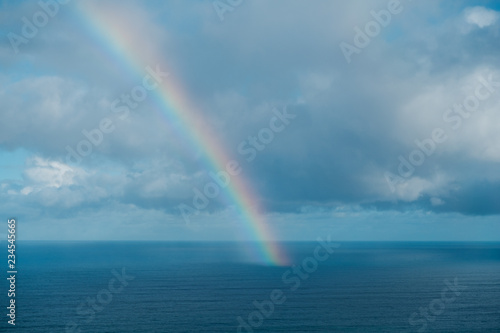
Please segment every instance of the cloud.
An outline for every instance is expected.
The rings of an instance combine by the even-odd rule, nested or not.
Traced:
[[[476,25],[481,29],[492,25],[496,23],[500,14],[497,11],[479,6],[475,7],[467,8],[464,11],[465,19],[467,23]]]
[[[441,199],[436,197],[431,197],[431,199],[430,200],[432,205],[435,206],[443,205],[444,203],[445,202]]]
[[[387,1],[252,1],[238,7],[220,22],[210,2],[171,1],[167,2],[106,1],[92,9],[109,18],[126,44],[153,64],[160,58],[172,74],[173,84],[190,102],[230,155],[242,165],[242,176],[252,187],[264,208],[282,224],[290,213],[315,222],[319,210],[330,217],[351,219],[356,214],[395,214],[399,217],[424,212],[481,216],[500,213],[497,201],[485,199],[498,193],[500,150],[500,90],[493,92],[476,110],[451,122],[443,119],[448,111],[474,93],[481,77],[500,81],[496,24],[499,13],[484,7],[465,8],[451,1],[405,2],[405,7],[348,65],[338,45],[343,41],[352,41],[356,26],[362,27],[373,18],[369,12],[387,8]],[[162,107],[153,93],[124,120],[111,112],[112,102],[142,82],[142,77],[98,38],[103,31],[95,31],[81,19],[78,4],[69,4],[15,57],[4,43],[0,49],[2,74],[0,78],[0,150],[7,155],[20,148],[30,155],[22,169],[22,177],[1,180],[0,195],[5,209],[23,209],[34,220],[39,215],[61,221],[85,223],[85,215],[101,219],[118,228],[127,211],[151,217],[158,230],[161,220],[182,224],[177,205],[191,202],[195,188],[202,188],[210,179],[203,149],[192,144],[188,133],[172,112],[186,112],[177,104],[174,110]],[[407,159],[423,140],[430,138],[435,128],[442,128],[448,138],[392,192],[383,175],[387,171],[397,174],[401,156]],[[249,162],[238,151],[238,145],[269,125],[273,107],[285,107],[297,117]],[[103,118],[110,118],[117,129],[103,137],[102,143],[92,146],[93,152],[78,164],[67,163],[67,146],[74,148],[87,137],[82,133],[97,128]],[[197,218],[230,221],[234,216],[228,213],[231,202],[222,194]],[[14,18],[29,15],[36,7],[20,4],[6,7],[6,30],[18,31],[23,22]],[[298,216],[294,223],[300,230]]]
[[[43,190],[43,189],[48,187],[59,188],[63,186],[69,186],[75,184],[75,178],[84,175],[83,170],[77,170],[69,166],[59,162],[47,160],[39,157],[35,157],[29,162],[29,166],[25,170],[26,180],[30,183],[35,186],[37,191]],[[30,189],[29,193],[33,191],[33,187],[30,185]],[[26,187],[21,191],[25,192]]]

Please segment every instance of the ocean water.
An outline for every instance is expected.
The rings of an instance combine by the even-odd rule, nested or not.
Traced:
[[[232,243],[101,242],[18,242],[17,243],[16,327],[7,324],[7,283],[2,284],[2,319],[0,331],[29,332],[277,332],[500,332],[500,243],[342,243],[330,253],[316,243],[284,243],[295,267],[278,267],[242,262],[238,254],[241,245]],[[6,242],[1,242],[0,247],[6,249]]]

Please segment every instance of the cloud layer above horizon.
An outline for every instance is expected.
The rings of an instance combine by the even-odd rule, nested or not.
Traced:
[[[313,239],[326,233],[353,240],[499,240],[500,192],[500,43],[500,5],[494,1],[322,1],[262,1],[197,1],[105,1],[92,8],[110,19],[131,48],[151,59],[150,54],[162,54],[162,68],[182,91],[229,154],[242,168],[241,175],[257,195],[279,239]],[[151,70],[138,75],[123,64],[127,55],[113,53],[99,35],[106,31],[96,30],[82,13],[78,0],[59,5],[47,22],[26,38],[25,20],[32,22],[43,8],[36,2],[2,1],[1,5],[0,78],[0,211],[5,218],[15,215],[25,222],[25,239],[247,239],[235,225],[239,213],[222,190],[187,226],[178,205],[192,204],[194,194],[212,180],[200,147],[192,145],[174,120],[167,120],[159,110],[158,100],[153,91],[136,105],[125,100]],[[87,156],[74,157],[82,140],[91,141],[92,131],[99,127],[103,136]],[[116,99],[130,112],[113,112]],[[154,71],[158,63],[143,63]]]

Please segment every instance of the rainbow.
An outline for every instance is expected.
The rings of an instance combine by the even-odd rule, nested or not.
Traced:
[[[102,3],[96,4],[90,1],[77,2],[79,20],[94,42],[98,43],[113,63],[119,65],[121,69],[127,69],[132,75],[143,78],[145,71],[145,67],[149,65],[153,68],[157,65],[164,71],[169,71],[158,51],[142,51],[147,49],[138,47],[142,41],[140,34],[132,28],[132,21],[118,15],[112,11],[106,11]],[[201,151],[204,155],[204,161],[210,170],[216,172],[224,169],[230,158],[223,144],[217,140],[212,130],[202,119],[202,115],[192,103],[178,81],[171,74],[152,92],[156,95],[160,112],[169,124],[178,124],[180,130],[176,133],[195,151]],[[250,260],[269,265],[288,265],[289,261],[283,250],[273,238],[272,233],[261,211],[258,198],[241,176],[237,177],[233,176],[226,190],[226,195],[234,205],[241,216],[240,222],[243,233],[252,241],[247,243],[251,248],[246,250],[253,255]]]

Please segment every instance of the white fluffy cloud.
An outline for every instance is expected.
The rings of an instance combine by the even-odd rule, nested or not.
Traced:
[[[23,194],[27,194],[35,190],[39,191],[45,188],[59,188],[63,186],[69,186],[75,184],[77,178],[85,177],[85,172],[81,169],[69,166],[60,162],[47,160],[40,157],[35,157],[29,162],[29,166],[25,170],[26,180],[30,185],[22,189]]]
[[[475,6],[477,7],[468,8],[464,10],[465,19],[467,23],[476,25],[480,28],[488,27],[496,23],[500,14],[497,11],[479,6]]]

